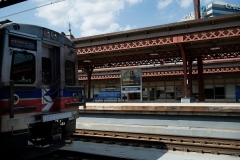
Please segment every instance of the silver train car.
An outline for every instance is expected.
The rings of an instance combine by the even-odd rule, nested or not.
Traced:
[[[33,25],[12,23],[11,21],[0,22],[0,148],[1,152],[8,151],[19,150],[27,157],[31,157],[58,149],[69,142],[69,137],[75,132],[76,126],[76,120],[79,116],[78,111],[79,106],[85,106],[86,102],[80,102],[79,97],[84,89],[84,86],[79,86],[77,77],[78,65],[75,44],[65,36],[47,28]],[[21,151],[27,148],[27,153]],[[31,147],[31,152],[28,151]]]

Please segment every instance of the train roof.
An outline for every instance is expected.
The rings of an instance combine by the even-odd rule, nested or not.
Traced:
[[[28,0],[0,0],[0,8],[8,7],[9,6],[22,2],[26,1]]]
[[[66,35],[62,33],[57,32],[48,28],[42,27],[44,26],[39,26],[31,24],[15,23],[7,19],[3,21],[0,21],[0,29],[4,29],[11,30],[15,32],[22,32],[31,35],[35,35],[38,37],[48,39],[53,41],[57,41],[63,44],[65,44],[72,47],[75,47],[75,43],[73,41],[66,37]],[[46,31],[50,32],[49,33],[49,35],[47,36],[43,33]],[[54,34],[58,35],[56,39],[51,36]]]

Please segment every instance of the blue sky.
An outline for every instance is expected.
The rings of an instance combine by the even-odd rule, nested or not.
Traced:
[[[69,23],[71,24],[71,28],[73,36],[76,38],[107,33],[116,32],[125,30],[134,29],[152,26],[177,22],[183,18],[188,14],[194,11],[193,0],[60,0],[58,3],[58,0],[29,0],[24,2],[0,9],[0,20],[8,19],[14,22],[33,24],[43,26],[59,32],[63,32],[68,33]],[[224,2],[240,6],[240,0],[221,0]],[[212,0],[201,0],[201,6],[204,6],[214,1]],[[52,3],[51,5],[47,5],[43,7],[39,7],[39,6]],[[18,13],[25,10],[26,12]]]

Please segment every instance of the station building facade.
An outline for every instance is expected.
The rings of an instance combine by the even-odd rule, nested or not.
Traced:
[[[220,16],[230,14],[236,13],[240,13],[240,6],[232,4],[229,4],[225,2],[219,1],[215,1],[205,6],[203,6],[200,8],[201,14],[201,18],[206,18]],[[181,20],[179,21],[184,21],[193,20],[195,19],[194,14],[194,12],[191,13],[187,15]]]
[[[205,101],[217,101],[221,100],[233,102],[236,100],[236,92],[240,85],[240,72],[235,73],[224,73],[204,74],[204,85]],[[145,81],[143,76],[142,89],[142,97],[143,101],[167,101],[178,100],[180,101],[183,96],[183,78],[179,77],[180,78],[166,78],[162,77],[162,80],[153,80],[149,79],[149,81]],[[109,71],[97,73],[99,72],[97,71],[91,76],[99,75],[97,74],[107,75],[108,79],[92,79],[91,88],[91,98],[100,91],[121,91],[121,82],[120,78],[114,78],[113,74],[118,74],[118,72],[113,72]],[[192,82],[193,94],[196,99],[198,98],[198,81],[196,77]],[[128,100],[133,100],[140,99],[140,93],[132,93],[128,94],[124,94]],[[154,72],[155,69],[162,70],[167,68],[152,68],[146,70],[142,68],[142,72]],[[240,62],[231,62],[233,67],[240,64]],[[81,84],[83,83],[87,84],[87,80],[81,80]],[[179,65],[177,70],[181,70],[182,65]],[[207,66],[203,68],[211,68],[211,66]],[[225,64],[219,64],[220,66]],[[84,74],[80,75],[84,77]],[[173,77],[173,75],[169,77]],[[214,67],[218,68],[217,66]]]
[[[140,95],[144,101],[165,101],[180,100],[183,95],[183,78],[170,78],[155,80],[149,79],[145,81],[143,76],[142,89],[142,94],[138,93],[130,93],[123,95],[127,97],[127,100],[132,100],[141,99]],[[222,101],[220,100],[229,101],[236,101],[236,92],[238,87],[240,87],[240,72],[233,72],[229,73],[221,72],[223,73],[204,74],[204,85],[205,101]],[[99,69],[94,70],[92,74],[91,91],[91,98],[100,91],[121,91],[121,84],[120,75],[121,69],[116,68],[114,69]],[[201,7],[201,12],[202,18],[207,18],[211,17],[218,16],[240,12],[240,6],[218,1],[215,1],[204,7]],[[148,66],[144,67],[142,66],[138,66],[142,69],[142,73],[149,72],[153,72],[156,70],[174,70],[172,71],[182,70],[182,64],[173,64],[172,67],[168,67],[171,65]],[[203,62],[204,68],[206,69],[214,67],[216,68],[221,67],[225,65],[235,67],[240,66],[240,58],[226,63],[224,62],[217,63],[213,65],[208,63]],[[196,77],[192,82],[192,92],[197,100],[198,94],[198,81]],[[88,85],[85,73],[81,72],[79,75],[80,84],[84,83]],[[193,14],[190,14],[180,21],[185,21],[194,19]],[[95,79],[94,76],[104,75],[105,78]],[[129,67],[127,68],[121,68],[124,69],[130,69]]]

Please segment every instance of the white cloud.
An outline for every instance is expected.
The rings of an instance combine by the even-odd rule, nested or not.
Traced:
[[[136,28],[136,26],[132,26],[128,25],[123,29],[120,30],[130,30]]]
[[[187,8],[193,5],[193,0],[159,0],[158,3],[157,8],[159,9],[163,9],[170,5],[171,3],[175,3],[175,5],[180,5],[181,8]],[[209,0],[204,0],[207,1]]]
[[[121,26],[120,31],[124,31],[134,29],[136,28],[136,26],[126,25],[123,29]]]
[[[67,27],[70,22],[71,26],[81,31],[81,36],[87,36],[106,33],[113,32],[121,30],[121,27],[116,22],[116,18],[119,12],[124,9],[126,3],[131,5],[136,4],[141,2],[143,0],[85,0],[66,0],[61,2],[50,5],[43,7],[37,9],[36,15],[47,20],[50,24],[50,25]],[[40,4],[44,4],[49,3],[49,0],[31,0]]]
[[[182,8],[188,8],[188,7],[193,5],[193,0],[178,0],[178,2]]]
[[[158,7],[160,9],[162,9],[166,7],[174,1],[172,0],[159,0],[157,8]]]
[[[142,0],[127,0],[125,1],[131,4],[136,4],[142,2]]]

